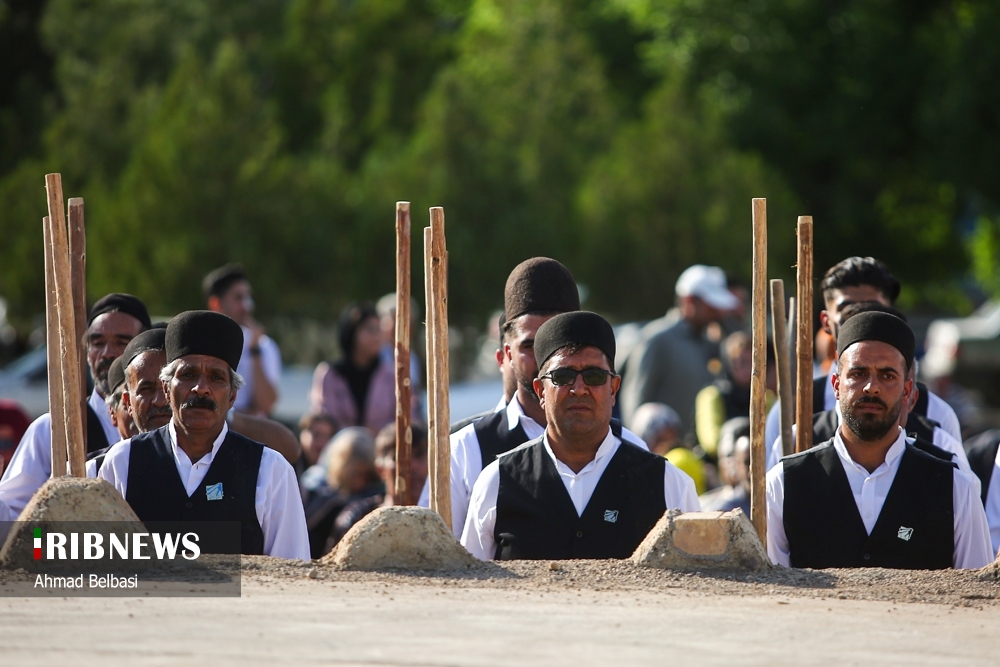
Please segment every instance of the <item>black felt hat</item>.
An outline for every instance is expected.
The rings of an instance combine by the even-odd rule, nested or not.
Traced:
[[[915,352],[915,337],[909,325],[898,317],[887,313],[875,311],[868,311],[853,316],[841,325],[837,338],[837,351],[839,356],[849,347],[854,344],[865,341],[878,341],[886,343],[898,349],[904,357],[908,369],[912,364]]]
[[[124,383],[125,379],[123,363],[123,357],[118,357],[112,362],[107,376],[109,389],[111,393],[114,393],[117,388]]]
[[[553,259],[542,257],[536,257],[520,263],[511,273],[506,283],[504,297],[504,310],[506,321],[510,322],[523,315],[534,312],[567,312],[579,310],[580,306],[579,292],[573,276],[565,266]]]
[[[144,331],[151,326],[151,321],[145,304],[135,296],[123,293],[112,293],[101,298],[92,307],[89,314],[87,323],[89,327],[98,316],[110,312],[121,312],[133,317],[141,322]]]
[[[615,336],[611,325],[600,315],[587,311],[576,311],[556,315],[542,324],[537,330],[534,341],[534,351],[537,364],[540,369],[546,361],[561,348],[571,345],[593,346],[601,350],[607,356],[610,366],[614,369],[616,346]]]
[[[156,350],[165,350],[166,328],[157,326],[146,331],[133,338],[126,347],[121,357],[123,366],[123,369],[127,368],[136,357],[145,352]]]
[[[205,355],[215,357],[227,362],[232,369],[237,369],[242,353],[244,340],[242,328],[234,320],[220,313],[202,310],[184,312],[174,317],[168,324],[165,335],[165,350],[168,363],[186,355]]]

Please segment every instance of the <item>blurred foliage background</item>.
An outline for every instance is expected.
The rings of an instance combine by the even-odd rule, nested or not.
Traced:
[[[795,217],[814,215],[817,272],[851,254],[879,256],[904,281],[903,306],[961,312],[985,296],[1000,296],[997,258],[1000,251],[1000,3],[984,1],[894,0],[746,0],[200,0],[2,0],[0,18],[0,290],[16,323],[43,312],[41,232],[45,172],[62,172],[67,195],[86,198],[90,299],[112,290],[134,292],[160,314],[201,306],[200,277],[225,261],[242,261],[251,272],[260,317],[331,319],[350,299],[375,298],[394,289],[394,201],[414,202],[414,295],[421,299],[421,229],[433,204],[446,207],[452,322],[480,324],[501,303],[504,280],[515,263],[537,254],[559,258],[589,290],[587,306],[619,320],[658,317],[671,305],[675,277],[691,262],[716,263],[744,282],[750,278],[750,197],[768,197],[771,276],[793,279]]]

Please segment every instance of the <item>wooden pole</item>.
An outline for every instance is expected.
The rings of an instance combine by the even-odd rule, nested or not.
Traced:
[[[87,376],[88,372],[86,352],[87,347],[83,337],[86,330],[87,311],[86,306],[86,254],[84,200],[80,198],[70,198],[68,202],[69,236],[69,248],[75,319],[75,332],[80,364],[81,406],[81,414],[86,414],[88,397],[87,392]],[[87,448],[87,429],[83,428],[82,439],[84,452]]]
[[[433,327],[431,334],[435,338],[433,363],[435,367],[434,387],[427,390],[435,395],[435,431],[428,436],[436,443],[435,458],[436,488],[431,491],[436,495],[437,510],[448,526],[452,527],[450,492],[450,452],[449,365],[447,258],[444,208],[433,206],[430,210],[432,255],[431,260]]]
[[[797,313],[796,374],[797,378],[796,393],[796,452],[806,451],[812,447],[812,383],[813,357],[812,310],[813,292],[812,288],[813,258],[812,240],[813,224],[811,216],[799,216],[798,221]]]
[[[58,319],[60,366],[65,412],[65,420],[61,427],[65,429],[70,474],[77,477],[85,477],[85,450],[82,439],[83,428],[82,413],[76,407],[81,404],[79,348],[79,342],[76,338],[76,326],[71,279],[67,230],[61,179],[60,174],[47,174],[45,178],[48,201],[52,248],[53,273],[55,280],[55,300]]]
[[[51,439],[51,477],[56,478],[66,474],[67,458],[66,432],[63,426],[65,422],[65,410],[63,402],[62,380],[60,372],[58,322],[55,300],[55,283],[53,271],[50,219],[47,215],[43,220],[43,240],[45,283],[46,325],[47,367]]]
[[[432,229],[428,225],[423,231],[425,298],[425,346],[426,354],[428,437],[428,476],[430,509],[439,512],[437,501],[437,442],[435,437],[437,432],[437,398],[435,393],[437,368],[434,362],[436,358],[435,349],[436,342],[434,321],[435,311],[433,304],[432,275]]]
[[[782,440],[782,455],[788,455],[794,452],[794,448],[791,437],[791,431],[793,420],[792,389],[790,367],[790,357],[787,340],[785,302],[783,281],[779,279],[770,281],[773,344],[776,359],[777,385],[780,410],[780,433]],[[767,447],[772,443],[766,443]]]
[[[412,390],[410,372],[411,362],[410,337],[410,259],[411,247],[410,236],[411,226],[409,202],[396,202],[396,309],[395,334],[396,439],[395,500],[396,505],[411,505],[413,493],[419,493],[419,489],[410,490],[412,442],[411,412]]]
[[[750,412],[751,434],[750,465],[751,491],[751,520],[761,542],[766,545],[767,519],[765,481],[766,453],[765,434],[766,412],[766,358],[767,240],[766,199],[755,197],[752,201],[753,237],[752,280],[752,367]]]

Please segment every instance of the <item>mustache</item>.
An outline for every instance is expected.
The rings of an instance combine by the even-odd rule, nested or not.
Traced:
[[[162,406],[151,406],[147,413],[147,418],[149,418],[163,415],[166,416],[172,416],[172,411],[169,405]]]
[[[202,408],[209,409],[214,411],[218,409],[218,404],[212,399],[208,397],[198,396],[194,396],[185,401],[182,406],[184,408]]]
[[[855,406],[867,404],[872,404],[877,405],[885,409],[888,409],[888,404],[876,397],[872,396],[870,397],[863,397],[854,402]]]
[[[95,375],[99,375],[106,376],[114,360],[112,359],[102,359],[97,365],[95,371]]]

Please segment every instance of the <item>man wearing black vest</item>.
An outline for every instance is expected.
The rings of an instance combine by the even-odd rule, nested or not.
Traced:
[[[691,512],[700,509],[691,479],[663,458],[622,439],[620,429],[612,424],[611,413],[621,380],[614,370],[615,340],[611,325],[596,313],[580,311],[555,315],[538,328],[533,348],[540,374],[532,383],[547,424],[542,435],[503,455],[485,467],[475,484],[461,544],[479,559],[528,559],[627,558],[669,507]]]
[[[109,451],[98,475],[113,485],[125,498],[142,521],[241,521],[241,553],[309,560],[309,549],[304,513],[294,472],[282,455],[229,429],[226,420],[227,411],[231,409],[243,380],[236,371],[243,348],[243,332],[237,323],[219,312],[191,311],[176,316],[169,324],[165,335],[166,363],[159,375],[173,415],[168,425],[118,443]]]
[[[916,381],[917,362],[911,365],[907,378],[914,382],[909,401],[904,402],[899,424],[912,437],[916,438],[915,446],[945,459],[954,461],[962,471],[972,475],[972,471],[962,442],[953,437],[936,422],[926,416],[930,392],[925,385]],[[832,438],[840,424],[841,418],[839,404],[832,409],[815,412],[813,416],[813,444],[819,444]],[[864,301],[851,304],[841,310],[840,324],[861,313],[876,311],[891,314],[907,322],[906,316],[894,308],[877,301]],[[779,435],[768,452],[768,461],[778,462],[782,455],[782,441]],[[822,379],[832,388],[831,377],[825,375]],[[793,446],[796,432],[793,424]]]
[[[84,340],[89,368],[94,381],[94,389],[88,401],[86,420],[88,454],[120,441],[119,434],[111,419],[105,399],[111,393],[108,384],[108,374],[112,363],[123,351],[132,338],[150,327],[150,318],[144,304],[136,297],[128,294],[114,293],[105,296],[96,302],[90,311]],[[8,467],[0,480],[0,498],[8,507],[11,520],[16,518],[36,491],[51,475],[51,416],[46,413],[34,421],[25,433]]]
[[[954,465],[914,447],[898,424],[903,404],[909,400],[914,384],[907,376],[914,359],[915,339],[908,325],[898,318],[883,312],[865,312],[842,324],[838,337],[838,366],[832,383],[844,418],[834,438],[805,452],[784,458],[767,474],[768,552],[774,563],[795,567],[880,567],[910,569],[979,568],[993,561],[986,518],[973,480]]]
[[[971,467],[981,483],[981,499],[984,506],[991,535],[992,549],[995,554],[1000,552],[1000,429],[991,429],[970,440],[968,456]]]
[[[518,264],[508,277],[504,292],[504,321],[501,334],[504,352],[517,383],[516,392],[505,408],[482,418],[451,435],[451,492],[452,528],[456,538],[461,538],[473,487],[482,470],[499,455],[542,435],[547,419],[532,386],[538,372],[534,351],[535,336],[540,326],[557,314],[580,310],[580,300],[576,283],[568,269],[555,259],[536,257]],[[425,484],[419,505],[429,507],[429,484]],[[637,444],[643,442],[636,436],[627,432],[626,437]]]
[[[820,313],[820,321],[824,330],[836,342],[843,312],[850,305],[866,301],[876,301],[886,306],[892,306],[901,291],[900,283],[882,262],[872,257],[850,257],[833,266],[825,273],[820,285],[825,307]],[[913,411],[934,421],[955,440],[962,441],[959,421],[954,411],[944,400],[928,391],[924,391]],[[836,401],[829,376],[825,375],[814,379],[813,404],[813,413],[834,409]],[[765,441],[768,446],[767,470],[775,465],[779,459],[771,456],[771,446],[780,435],[780,400],[769,410],[765,432]]]

